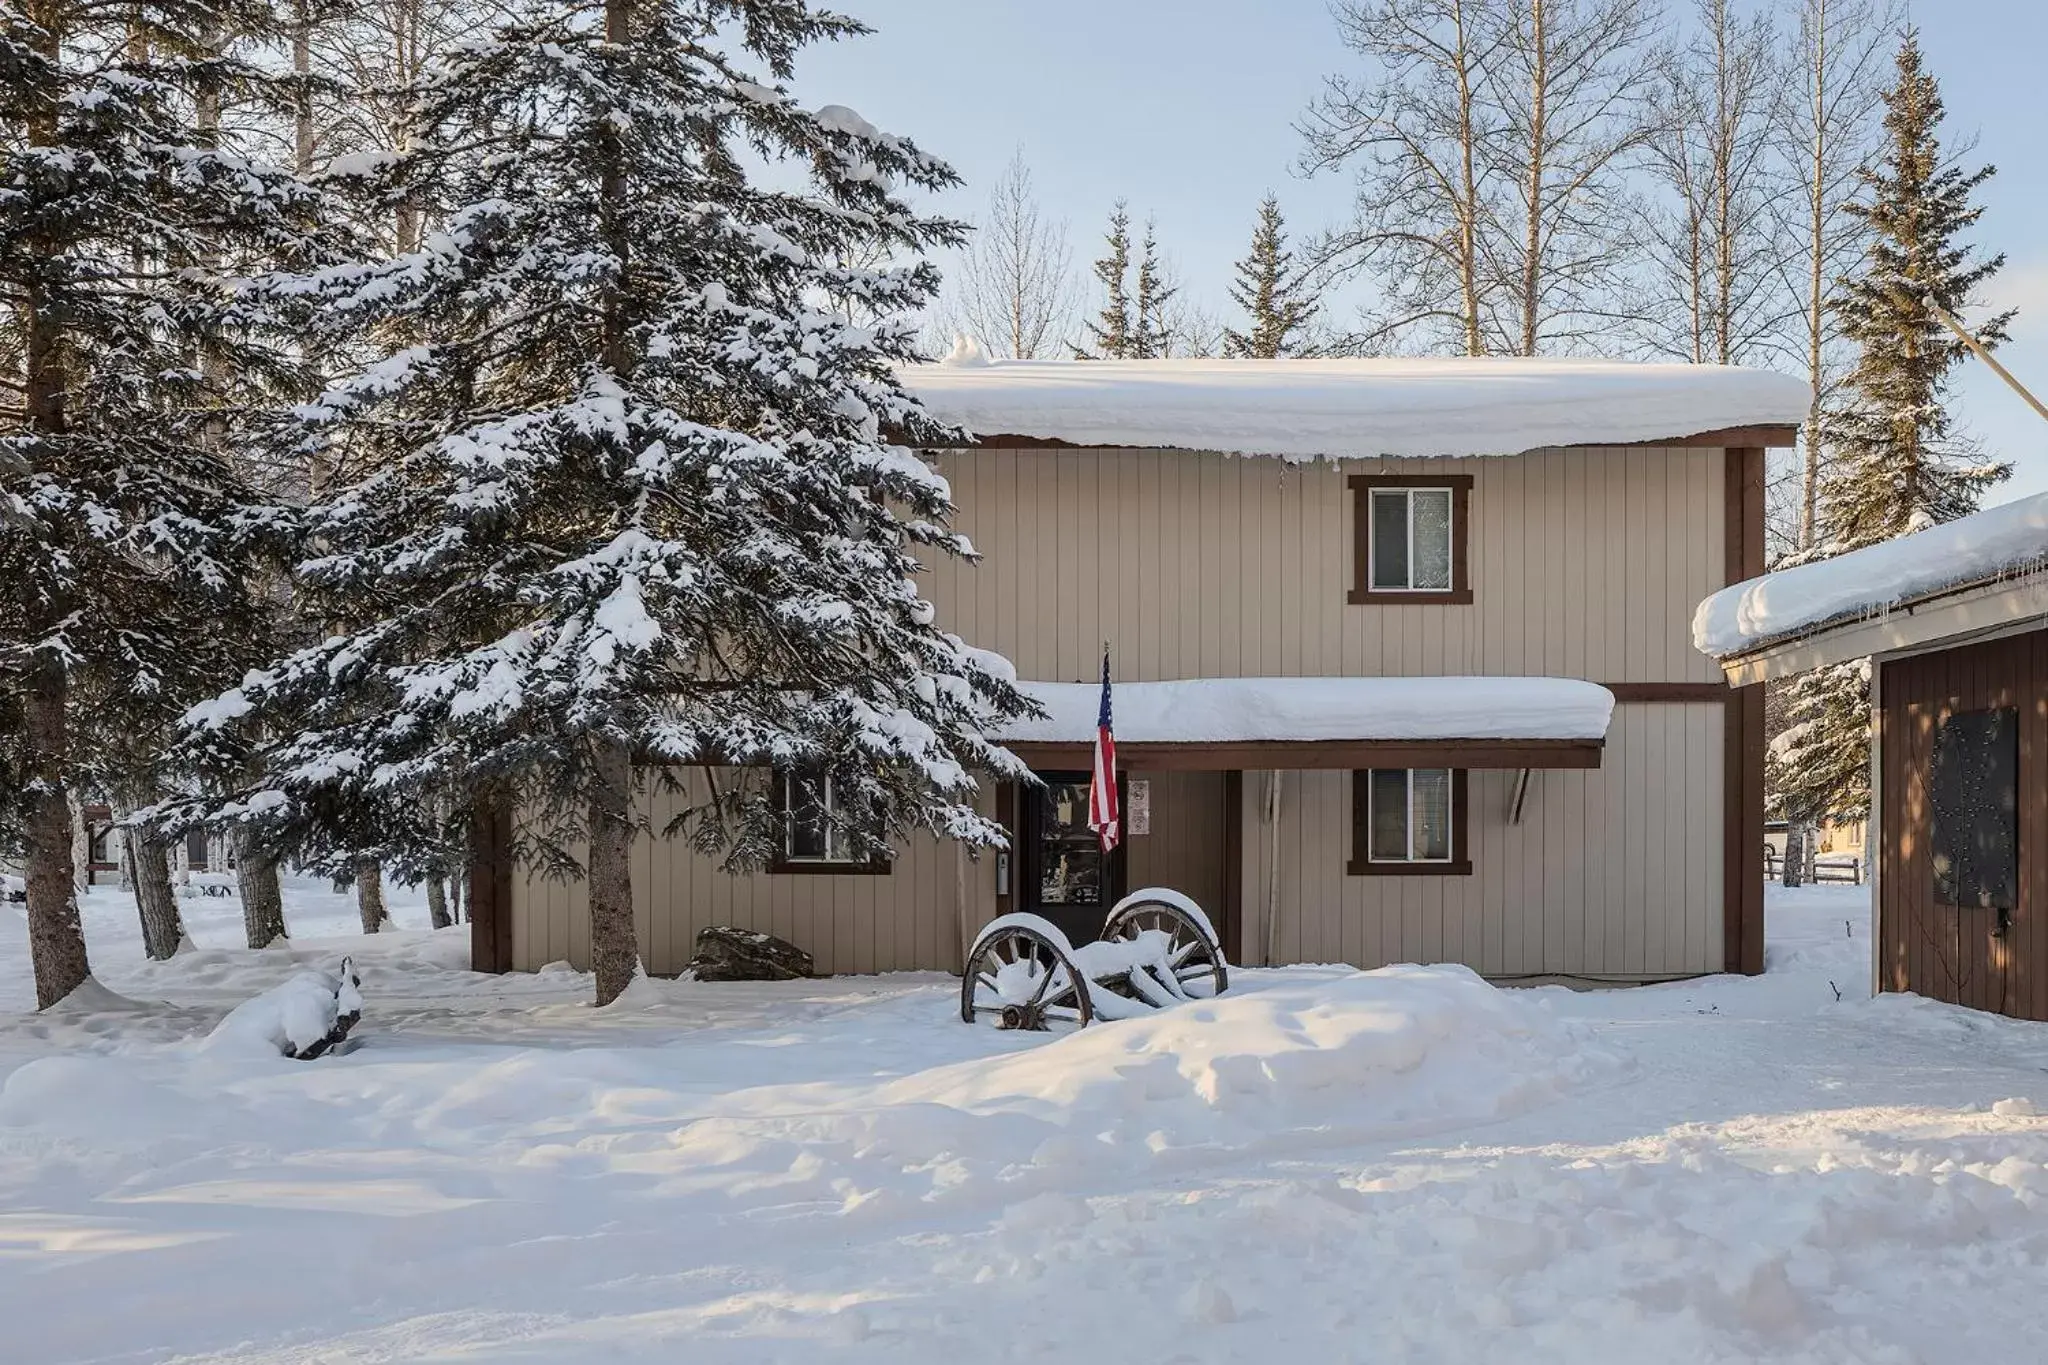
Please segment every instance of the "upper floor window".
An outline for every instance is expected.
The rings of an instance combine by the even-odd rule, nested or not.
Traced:
[[[886,859],[864,859],[856,856],[846,830],[833,779],[829,774],[798,772],[777,776],[776,799],[782,819],[783,846],[779,857],[770,865],[770,872],[831,872],[842,873],[887,872],[889,865]]]
[[[1354,837],[1349,871],[1353,875],[1470,875],[1472,867],[1466,845],[1468,821],[1467,774],[1462,769],[1367,769],[1354,774],[1353,803]]]
[[[1410,603],[1465,604],[1472,601],[1469,567],[1469,509],[1472,477],[1353,476],[1356,556],[1354,583],[1348,598],[1353,603],[1405,602]]]

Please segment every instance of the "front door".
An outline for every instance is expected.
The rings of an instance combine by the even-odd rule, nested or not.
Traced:
[[[1085,772],[1051,772],[1038,774],[1044,785],[1037,790],[1022,789],[1020,909],[1041,915],[1057,925],[1075,945],[1099,938],[1107,910],[1123,893],[1124,860],[1122,843],[1108,855],[1103,855],[1096,833],[1087,826],[1090,775]]]

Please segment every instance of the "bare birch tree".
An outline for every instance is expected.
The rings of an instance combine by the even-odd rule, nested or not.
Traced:
[[[1501,178],[1513,187],[1508,200],[1512,224],[1481,236],[1503,297],[1501,349],[1527,356],[1552,348],[1577,349],[1620,330],[1626,315],[1618,303],[1637,255],[1626,192],[1629,160],[1651,133],[1645,96],[1655,60],[1650,40],[1657,13],[1647,0],[1506,0],[1500,59],[1484,68],[1488,96],[1498,106]]]
[[[1651,133],[1644,146],[1645,167],[1658,193],[1644,215],[1648,276],[1644,337],[1651,349],[1699,363],[1743,364],[1781,346],[1797,306],[1782,286],[1788,244],[1767,210],[1783,180],[1775,150],[1786,110],[1781,91],[1785,73],[1772,14],[1768,9],[1741,20],[1730,0],[1694,0],[1697,29],[1689,43],[1665,53],[1656,78]]]
[[[970,334],[995,358],[1031,359],[1065,354],[1073,332],[1081,297],[1065,223],[1048,217],[1036,197],[1031,172],[1019,149],[992,188],[987,213],[976,226],[972,242],[961,258],[953,299],[944,314],[944,326]]]
[[[1879,130],[1877,120],[1896,12],[1891,0],[1799,0],[1797,97],[1785,123],[1784,155],[1800,185],[1793,201],[1800,217],[1787,230],[1800,244],[1787,263],[1786,288],[1798,302],[1802,323],[1802,361],[1816,398],[1801,436],[1803,463],[1798,483],[1797,550],[1812,550],[1816,537],[1816,500],[1824,463],[1820,414],[1841,379],[1839,325],[1828,304],[1836,280],[1863,249],[1866,230],[1849,208],[1859,193],[1859,172]]]
[[[1299,164],[1308,173],[1349,169],[1357,186],[1352,222],[1312,243],[1304,260],[1326,280],[1369,271],[1380,285],[1381,298],[1355,334],[1333,339],[1335,349],[1376,350],[1411,332],[1477,356],[1489,350],[1486,317],[1496,290],[1484,268],[1481,234],[1493,219],[1495,114],[1481,99],[1485,73],[1497,59],[1505,37],[1498,0],[1339,0],[1332,9],[1343,45],[1368,64],[1363,76],[1333,75],[1297,126],[1307,143]]]

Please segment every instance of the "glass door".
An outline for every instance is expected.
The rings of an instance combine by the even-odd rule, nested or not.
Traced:
[[[1041,915],[1060,927],[1076,945],[1099,938],[1107,910],[1123,892],[1123,843],[1105,857],[1096,835],[1087,824],[1089,776],[1086,772],[1039,773],[1044,785],[1037,791],[1024,790],[1022,908]]]

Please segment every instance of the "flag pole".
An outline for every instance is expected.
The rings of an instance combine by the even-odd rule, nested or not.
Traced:
[[[1975,335],[1968,331],[1958,318],[1933,298],[1931,294],[1925,298],[1926,305],[1946,327],[2044,419],[2048,421],[2048,408],[2038,399],[2011,373]]]

